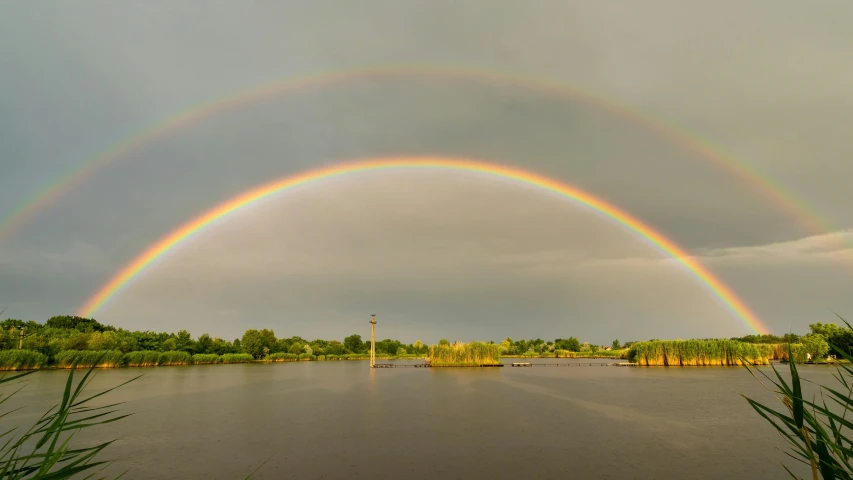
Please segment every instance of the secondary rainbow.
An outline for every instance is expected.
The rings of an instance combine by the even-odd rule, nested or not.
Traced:
[[[325,179],[357,172],[385,169],[424,168],[433,168],[481,173],[513,180],[554,192],[601,213],[644,238],[663,253],[676,259],[750,329],[758,333],[768,333],[767,329],[759,319],[731,289],[677,245],[663,235],[626,212],[593,195],[552,179],[530,172],[510,167],[475,160],[440,157],[403,157],[370,159],[341,164],[283,178],[252,189],[214,207],[168,234],[152,245],[125,266],[93,294],[79,310],[79,316],[90,317],[132,280],[159,258],[213,222],[279,192],[298,186]]]
[[[592,93],[557,82],[476,68],[439,66],[381,66],[332,72],[298,78],[291,78],[241,91],[200,104],[159,121],[121,140],[103,152],[82,162],[51,183],[38,190],[15,205],[0,218],[0,239],[22,225],[39,211],[90,177],[98,168],[125,156],[163,137],[223,112],[260,102],[280,95],[362,79],[405,77],[439,77],[477,81],[522,88],[572,100],[605,112],[642,127],[671,143],[713,164],[739,178],[777,207],[798,220],[812,234],[832,233],[837,229],[780,185],[724,152],[660,119],[652,117]]]

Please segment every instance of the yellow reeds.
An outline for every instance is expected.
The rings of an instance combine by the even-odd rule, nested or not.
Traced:
[[[483,342],[461,343],[458,342],[452,345],[433,345],[429,347],[429,355],[432,366],[467,366],[500,365],[500,346],[496,344],[487,344]]]
[[[629,350],[628,359],[642,366],[737,366],[742,365],[744,360],[754,365],[766,365],[774,355],[774,346],[767,344],[751,344],[732,340],[721,339],[717,340],[684,340],[637,342]]]

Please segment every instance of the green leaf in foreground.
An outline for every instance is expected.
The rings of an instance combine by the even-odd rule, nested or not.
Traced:
[[[833,377],[840,384],[841,388],[811,382],[819,388],[821,401],[803,398],[802,382],[806,380],[801,377],[795,361],[789,361],[790,386],[775,367],[771,366],[775,378],[744,361],[745,366],[755,378],[771,391],[784,408],[778,411],[752,398],[744,397],[753,409],[785,439],[791,449],[789,456],[809,467],[812,480],[853,480],[853,466],[851,462],[853,455],[853,421],[847,417],[853,410],[853,368],[848,364],[837,365]],[[853,362],[853,357],[834,344],[832,348],[847,362]],[[792,478],[797,478],[788,467],[783,466]],[[796,358],[788,346],[789,360]],[[853,331],[853,327],[845,321],[847,328]],[[828,406],[825,398],[832,400]]]

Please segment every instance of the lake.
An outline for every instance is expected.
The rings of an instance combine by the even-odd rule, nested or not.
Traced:
[[[106,396],[104,402],[127,401],[121,408],[134,416],[78,435],[80,441],[119,439],[104,452],[104,458],[117,459],[108,472],[129,471],[124,479],[242,479],[272,455],[255,479],[418,478],[751,479],[786,477],[779,462],[794,463],[775,447],[784,445],[773,429],[751,409],[740,393],[768,401],[773,397],[743,368],[709,367],[663,368],[578,366],[550,368],[511,368],[511,361],[597,363],[608,360],[505,359],[505,368],[370,369],[366,361],[247,364],[100,370],[89,388],[94,392],[144,373],[143,377]],[[25,406],[3,422],[26,426],[60,399],[68,371],[42,371],[28,377],[26,388],[4,407]],[[803,366],[803,377],[829,382],[832,368]]]

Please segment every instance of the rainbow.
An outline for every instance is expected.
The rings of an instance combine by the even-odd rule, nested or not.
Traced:
[[[286,177],[249,190],[214,207],[174,230],[149,247],[119,271],[93,294],[79,310],[78,315],[89,318],[125,286],[161,257],[213,222],[280,192],[316,181],[358,172],[389,169],[418,168],[433,168],[481,173],[512,180],[556,193],[604,215],[644,238],[663,253],[674,258],[691,273],[736,316],[749,328],[759,333],[769,332],[759,319],[733,291],[681,248],[663,235],[626,212],[590,194],[557,181],[540,175],[515,168],[468,159],[420,157],[370,159],[341,164]]]
[[[333,72],[286,80],[260,86],[202,103],[159,121],[119,141],[106,150],[86,160],[52,182],[25,198],[0,217],[0,238],[4,237],[33,217],[39,211],[79,185],[99,168],[170,134],[223,112],[262,101],[275,96],[311,88],[318,88],[359,79],[407,77],[436,77],[486,82],[531,90],[572,100],[636,124],[743,180],[766,199],[807,226],[811,234],[822,234],[838,230],[778,184],[706,142],[691,136],[662,120],[651,117],[588,92],[555,82],[479,69],[436,66],[394,66]]]

